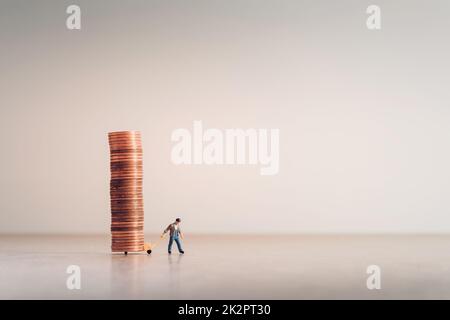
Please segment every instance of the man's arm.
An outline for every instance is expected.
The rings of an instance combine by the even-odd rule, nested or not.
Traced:
[[[178,226],[179,230],[178,228],[180,236],[182,239],[184,239],[184,235],[181,231],[181,228],[179,227]]]
[[[162,237],[170,230],[171,226],[171,224],[162,232],[164,233],[160,236]]]

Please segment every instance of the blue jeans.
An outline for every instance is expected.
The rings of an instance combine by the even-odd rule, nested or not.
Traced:
[[[168,247],[168,251],[170,252],[172,248],[173,242],[174,241],[176,242],[177,246],[179,252],[182,252],[183,251],[179,237],[170,237]]]

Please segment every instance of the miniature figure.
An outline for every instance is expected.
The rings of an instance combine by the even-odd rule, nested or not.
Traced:
[[[161,236],[162,238],[168,231],[170,236],[169,238],[168,249],[168,253],[171,254],[172,246],[174,241],[176,242],[178,250],[181,254],[184,254],[181,243],[180,236],[182,240],[184,237],[181,231],[180,227],[181,219],[177,218],[174,223],[171,224],[166,228]]]

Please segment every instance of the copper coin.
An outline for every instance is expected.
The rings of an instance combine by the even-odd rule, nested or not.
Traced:
[[[143,188],[143,180],[128,181],[126,182],[122,181],[119,179],[115,180],[111,180],[110,186],[110,190],[116,191],[125,190],[131,190],[134,188]]]
[[[122,241],[134,241],[142,239],[144,239],[144,235],[142,232],[138,235],[114,235],[116,234],[112,233],[112,240],[117,241],[115,242]]]
[[[120,157],[128,157],[137,156],[142,158],[143,156],[143,154],[142,149],[136,148],[134,150],[128,151],[121,147],[117,147],[113,148],[114,147],[110,148],[110,159],[112,159]]]
[[[142,139],[143,138],[139,135],[127,134],[129,135],[111,135],[107,138],[110,143],[114,143],[116,141],[129,141],[127,142],[136,141],[141,141]]]
[[[144,221],[142,220],[138,221],[111,221],[111,225],[114,226],[142,226],[144,225]]]
[[[127,175],[132,174],[142,179],[143,178],[143,174],[142,170],[138,170],[135,168],[121,168],[119,169],[111,170],[111,176],[112,176],[116,178],[122,178],[122,179],[127,177]]]
[[[124,196],[127,195],[140,196],[142,199],[143,192],[142,187],[140,190],[136,189],[123,190],[111,190],[110,188],[110,195],[120,195]]]
[[[128,157],[137,156],[141,157],[143,156],[143,152],[142,149],[138,148],[134,148],[134,149],[129,151],[125,150],[125,148],[121,147],[114,147],[116,148],[111,148],[110,153],[110,159],[116,158],[119,157]],[[128,150],[130,148],[128,147],[127,147]]]
[[[139,199],[143,201],[143,195],[142,191],[136,192],[130,192],[114,191],[110,191],[110,196],[111,200],[119,200],[123,198],[130,198]]]
[[[126,224],[143,224],[144,222],[144,220],[142,216],[141,218],[137,219],[122,220],[114,219],[111,220],[111,225]]]
[[[125,146],[142,147],[142,142],[141,138],[135,137],[131,137],[127,138],[121,137],[123,138],[109,138],[109,144],[110,148],[112,148],[120,146]]]
[[[142,197],[142,190],[131,189],[129,190],[110,190],[110,195],[132,195],[137,196],[141,195]]]
[[[114,135],[131,134],[140,134],[140,131],[138,130],[121,130],[119,131],[112,131],[107,134],[110,135]]]
[[[129,241],[133,241],[137,239],[144,239],[144,233],[142,232],[138,233],[140,234],[120,235],[114,234],[114,231],[112,231],[112,235],[111,239],[112,239],[116,241],[125,241],[125,240]]]
[[[113,173],[115,172],[111,173],[111,180],[126,178],[135,179],[142,179],[143,177],[142,173],[129,172]]]
[[[108,135],[108,140],[109,142],[119,140],[126,140],[130,141],[137,140],[141,140],[142,138],[140,134],[123,134],[121,135]]]
[[[124,198],[126,199],[111,199],[110,203],[111,207],[118,208],[132,208],[136,209],[139,208],[143,208],[143,200],[141,199],[130,199]]]
[[[110,188],[109,193],[112,194],[142,194],[143,189],[142,185],[141,187],[131,188],[127,189],[123,188],[122,189],[114,188]]]
[[[143,150],[142,146],[138,145],[128,145],[122,144],[124,145],[111,145],[110,148],[110,157],[125,155],[134,155],[132,154],[139,155],[143,156]]]
[[[110,150],[127,149],[138,149],[142,152],[142,143],[140,139],[130,139],[128,140],[115,140],[117,141],[110,140],[109,143]]]
[[[140,198],[122,197],[111,197],[111,201],[141,201],[141,202],[138,206],[134,205],[132,208],[136,209],[137,208],[143,208],[144,206],[142,198],[138,199]],[[115,209],[126,208],[122,205],[118,205],[117,203],[111,202],[111,208],[117,208]]]
[[[139,235],[134,235],[126,236],[128,235],[117,236],[113,234],[112,239],[113,240],[116,242],[123,242],[128,241],[126,242],[141,240],[139,239],[144,239],[144,234],[142,233]]]
[[[144,221],[142,218],[141,220],[131,221],[123,221],[111,220],[110,226],[111,225],[117,226],[132,225],[144,225]]]
[[[117,191],[123,190],[126,191],[136,189],[143,189],[143,180],[136,180],[132,183],[126,182],[120,183],[120,182],[119,178],[112,183],[110,183],[110,190]]]
[[[114,159],[122,157],[125,158],[138,157],[142,158],[143,157],[143,153],[141,149],[139,150],[134,150],[129,152],[125,152],[123,148],[111,148],[110,153],[110,159]]]
[[[124,238],[134,238],[143,237],[144,235],[142,230],[111,230],[113,238],[117,239]]]
[[[131,200],[125,199],[123,200],[111,200],[111,204],[116,205],[120,205],[118,206],[125,205],[140,205],[142,203],[142,199]]]
[[[138,150],[142,152],[142,142],[139,140],[134,140],[132,141],[115,141],[117,142],[110,141],[109,146],[111,151],[122,149],[140,149]]]
[[[136,200],[141,199],[139,200],[143,201],[142,194],[141,195],[137,194],[119,195],[113,194],[110,195],[112,201],[113,200]]]
[[[144,227],[140,226],[130,227],[132,226],[128,227],[111,227],[111,230],[114,231],[138,231],[143,230],[142,228]]]
[[[118,208],[132,208],[136,209],[139,208],[143,208],[143,199],[133,199],[125,198],[122,198],[118,199],[111,199],[110,202],[111,207]]]
[[[122,213],[126,213],[130,214],[132,213],[137,214],[142,213],[142,215],[144,211],[144,207],[141,203],[141,205],[111,205],[111,211],[112,209],[114,214]]]
[[[109,145],[110,147],[125,146],[134,146],[141,147],[142,145],[142,139],[139,137],[133,137],[129,136],[131,137],[110,138],[108,139]]]
[[[119,184],[110,186],[110,190],[119,192],[120,191],[126,191],[133,190],[142,191],[143,187],[142,185],[136,184],[126,184],[120,185],[122,184]]]
[[[132,210],[142,209],[144,208],[144,204],[142,199],[139,200],[131,198],[119,198],[115,197],[117,198],[112,198],[111,201],[110,205],[111,209],[119,210],[134,209]],[[112,201],[140,201],[140,203],[136,204],[119,204]]]
[[[135,245],[139,245],[144,243],[144,238],[139,238],[141,239],[134,239],[119,241],[115,239],[112,239],[111,242],[112,245],[117,246]]]
[[[124,189],[117,190],[119,189],[111,189],[110,187],[110,195],[126,195],[130,194],[135,195],[142,195],[143,189],[142,187],[138,188],[134,188]]]
[[[124,209],[112,208],[112,215],[113,215],[117,217],[121,216],[124,217],[142,217],[144,214],[144,210],[143,208],[133,209],[135,210]]]
[[[110,168],[117,163],[122,163],[127,162],[128,164],[126,165],[130,166],[134,166],[138,163],[143,161],[143,158],[141,157],[136,157],[130,158],[120,157],[122,158],[117,157],[117,158],[110,159]],[[144,169],[142,168],[138,169],[142,171]]]
[[[142,216],[132,216],[128,217],[126,216],[122,216],[112,215],[111,220],[112,222],[129,221],[143,221],[144,219],[144,217]]]
[[[142,161],[132,162],[119,161],[117,162],[111,163],[110,168],[112,170],[129,169],[133,169],[138,171],[142,171],[143,169],[143,165]]]
[[[141,176],[137,178],[142,181],[143,179],[143,171],[142,169],[138,169],[131,167],[124,167],[120,169],[114,169],[110,170],[111,176],[115,175],[113,176],[115,177],[110,180],[124,180],[128,178],[125,176],[121,177],[120,174],[130,172],[137,174],[135,175],[139,175]],[[136,178],[132,178],[130,179],[135,179],[136,181]]]
[[[112,173],[111,176],[111,180],[126,178],[139,180],[140,178],[141,180],[143,176],[140,174],[133,173],[129,172],[131,173],[122,173],[118,174]]]
[[[142,231],[144,226],[142,222],[141,224],[131,224],[127,225],[123,224],[112,224],[110,225],[111,231],[124,231],[122,230],[129,231],[127,230],[136,231]]]
[[[113,221],[112,219],[111,224],[111,225],[118,226],[143,226],[144,222],[144,220],[136,221]]]
[[[132,241],[122,241],[124,242],[111,241],[111,244],[115,247],[135,246],[143,245],[144,240],[142,239],[138,239],[140,240]]]
[[[143,149],[140,147],[130,146],[126,146],[124,147],[119,149],[117,148],[112,149],[114,150],[110,150],[110,155],[114,155],[129,154],[134,154],[138,153],[141,154],[143,153]]]
[[[113,186],[119,186],[123,187],[123,186],[139,184],[143,182],[143,178],[136,179],[132,179],[128,178],[127,179],[123,178],[118,178],[114,179],[111,179],[110,181],[110,185]]]
[[[126,162],[130,165],[134,165],[137,163],[142,162],[144,158],[140,156],[131,156],[133,157],[127,156],[120,156],[115,157],[111,157],[109,161],[111,166],[117,163],[122,163]]]
[[[114,214],[112,215],[116,218],[122,218],[120,217],[125,218],[134,219],[143,218],[144,216],[142,211],[142,214],[133,215],[127,214],[120,215],[118,214]],[[113,221],[112,218],[111,221]]]

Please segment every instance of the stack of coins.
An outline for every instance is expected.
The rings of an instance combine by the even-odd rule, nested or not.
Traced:
[[[140,132],[134,131],[122,131],[118,132],[112,132],[108,134],[110,150],[110,158],[111,180],[110,184],[111,214],[112,252],[142,251],[144,248],[144,235],[143,231],[144,219],[143,196],[143,159],[142,146]]]

